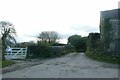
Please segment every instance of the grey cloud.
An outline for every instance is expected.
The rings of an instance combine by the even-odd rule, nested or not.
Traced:
[[[28,37],[31,38],[29,37],[33,38],[37,38],[38,34],[23,34],[24,37]]]
[[[73,29],[71,30],[78,31],[91,32],[95,32],[99,30],[99,27],[84,26],[76,25],[69,28]]]
[[[99,26],[98,28],[96,27],[87,26],[83,26],[77,25],[78,26],[73,26],[69,28],[74,32],[70,33],[72,32],[68,32],[65,34],[60,34],[62,40],[63,39],[67,39],[69,36],[77,34],[80,35],[79,33],[82,32],[88,33],[95,32],[99,32]],[[81,35],[82,37],[82,34]]]
[[[63,39],[67,39],[69,36],[77,34],[78,33],[68,33],[64,34],[60,34],[60,38]]]
[[[72,34],[60,34],[60,38],[63,39],[69,38],[68,37]]]

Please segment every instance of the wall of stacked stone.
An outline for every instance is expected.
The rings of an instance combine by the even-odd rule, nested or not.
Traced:
[[[2,40],[0,38],[0,53],[2,53]]]
[[[115,38],[115,54],[120,57],[120,15],[118,19],[118,24],[116,34],[117,34],[117,38]]]
[[[87,45],[88,43],[88,47],[93,49],[97,47],[97,44],[100,38],[100,33],[89,33],[88,40]]]
[[[119,56],[120,48],[119,50],[120,46],[120,34],[119,36],[120,28],[119,23],[120,19],[117,17],[119,17],[118,14],[118,10],[120,9],[117,9],[113,10],[105,11],[101,12],[100,23],[100,37],[101,35],[100,40],[102,41],[104,50],[106,54],[114,55],[115,56]]]
[[[101,42],[102,41],[104,45],[103,46],[105,47],[103,47],[105,51],[105,53],[111,54],[115,54],[115,39],[116,35],[115,32],[116,34],[116,29],[117,29],[115,20],[111,19],[103,19],[102,23],[103,22],[105,23],[101,25],[103,26],[100,27],[101,31],[100,29],[101,33],[100,31],[101,38]]]
[[[88,37],[88,44],[87,42],[88,46],[86,47],[88,47],[87,50],[94,51],[94,53],[100,53],[116,56],[120,56],[120,16],[118,16],[118,10],[120,10],[120,9],[114,9],[116,10],[103,11],[101,12],[100,21],[100,34],[98,33],[90,33]]]
[[[0,61],[2,61],[2,41],[0,37]]]

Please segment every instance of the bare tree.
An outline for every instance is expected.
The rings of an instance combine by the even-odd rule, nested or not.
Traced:
[[[53,31],[44,31],[40,33],[38,37],[38,40],[42,42],[54,43],[58,41],[56,40],[59,40],[59,36],[57,32]]]
[[[60,39],[60,38],[57,32],[54,31],[50,32],[50,36],[49,34],[50,38],[50,42],[55,42],[53,43],[58,42],[56,41]]]
[[[14,37],[16,34],[16,32],[13,24],[9,22],[5,21],[1,21],[0,24],[0,29],[1,33],[2,37],[1,35],[2,41],[2,60],[5,60],[5,52],[6,46],[11,44],[12,43],[16,43],[16,41]]]

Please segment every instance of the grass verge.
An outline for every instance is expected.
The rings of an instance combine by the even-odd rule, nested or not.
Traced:
[[[94,59],[98,61],[100,61],[114,64],[120,64],[120,58],[118,57],[110,56],[112,55],[99,54],[87,52],[86,54],[89,58]]]
[[[2,68],[15,64],[15,62],[14,61],[6,60],[1,62],[0,63],[0,68]]]

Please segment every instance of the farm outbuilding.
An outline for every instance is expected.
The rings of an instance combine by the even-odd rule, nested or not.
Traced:
[[[113,9],[115,10],[101,11],[100,24],[100,40],[103,42],[104,46],[103,47],[107,54],[108,53],[114,55],[119,55],[120,57],[120,14],[119,16],[120,9]]]

